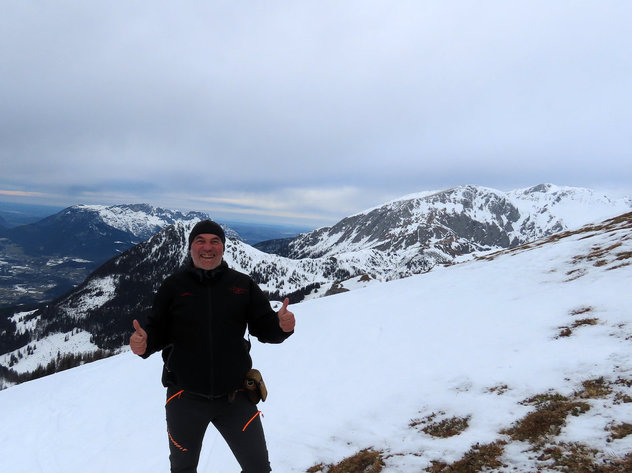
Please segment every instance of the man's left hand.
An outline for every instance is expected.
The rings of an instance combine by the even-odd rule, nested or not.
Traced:
[[[285,332],[290,332],[294,330],[295,326],[295,318],[293,313],[286,308],[289,304],[289,299],[285,298],[282,306],[278,313],[279,323],[281,329]]]

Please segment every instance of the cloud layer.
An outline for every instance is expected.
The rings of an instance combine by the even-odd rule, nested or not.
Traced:
[[[69,0],[54,3],[4,2],[0,30],[0,62],[5,70],[0,76],[0,126],[1,190],[40,193],[66,203],[131,201],[220,212],[229,211],[326,222],[409,192],[469,183],[507,189],[547,182],[570,185],[632,189],[632,95],[630,91],[632,36],[629,32],[632,5],[627,2],[465,1],[413,1],[201,2],[84,2]]]

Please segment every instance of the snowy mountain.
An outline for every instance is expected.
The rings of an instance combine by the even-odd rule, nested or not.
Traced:
[[[397,272],[396,277],[418,273],[440,263],[451,263],[456,258],[476,252],[513,247],[561,231],[576,228],[587,223],[621,214],[632,209],[632,199],[614,200],[588,189],[556,186],[547,183],[530,188],[512,191],[507,193],[483,187],[468,185],[437,192],[425,192],[404,197],[346,218],[331,227],[322,228],[299,236],[279,246],[279,242],[255,245],[264,251],[271,247],[285,256],[297,259],[339,255],[357,251],[378,250]]]
[[[270,397],[261,405],[273,471],[292,473],[335,471],[428,472],[436,473],[493,471],[497,473],[566,472],[620,473],[632,471],[632,428],[632,313],[628,295],[632,280],[632,212],[612,220],[558,233],[549,237],[414,276],[289,306],[297,316],[296,333],[281,345],[262,345],[253,340],[253,356],[266,381]],[[168,470],[168,445],[164,415],[164,390],[160,383],[162,360],[158,354],[144,360],[128,352],[0,391],[0,455],[3,471],[14,473],[66,473]],[[200,471],[240,471],[220,436],[210,426],[200,460]],[[352,461],[365,467],[344,469]]]
[[[88,274],[110,258],[147,239],[162,229],[177,222],[190,222],[209,217],[200,211],[185,213],[153,207],[145,204],[109,206],[80,205],[67,208],[56,214],[34,223],[0,231],[0,307],[22,304],[29,304],[51,300],[64,293],[83,281]]]
[[[140,242],[147,239],[162,229],[179,221],[191,221],[209,217],[205,214],[198,212],[182,212],[153,207],[145,204],[104,206],[92,205],[78,205],[67,208],[56,214],[29,225],[24,225],[5,231],[4,237],[21,246],[27,254],[72,257],[98,260],[102,262]]]
[[[228,229],[225,259],[229,265],[251,275],[273,301],[289,297],[292,302],[346,291],[427,271],[438,263],[454,263],[484,252],[515,246],[578,225],[582,218],[607,217],[630,208],[630,201],[614,201],[585,189],[563,188],[547,185],[519,191],[506,195],[490,189],[470,186],[406,197],[343,220],[333,227],[315,231],[297,238],[295,248],[313,243],[312,256],[295,259],[264,253],[240,241]],[[4,377],[8,385],[17,382],[41,366],[36,374],[48,373],[82,361],[84,357],[104,356],[117,351],[128,342],[130,322],[135,318],[144,320],[150,309],[154,293],[162,280],[183,264],[187,256],[187,235],[196,220],[180,221],[101,266],[72,291],[41,308],[11,314],[3,323],[0,315],[0,363],[5,369]],[[77,349],[77,335],[90,342],[81,350]],[[119,218],[118,228],[130,228],[129,219]]]

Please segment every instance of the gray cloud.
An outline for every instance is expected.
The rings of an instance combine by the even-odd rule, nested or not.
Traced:
[[[470,183],[507,189],[540,183],[632,189],[632,94],[630,90],[632,37],[628,27],[632,6],[626,2],[463,1],[451,2],[317,1],[297,2],[84,2],[69,0],[50,4],[4,2],[0,30],[0,61],[6,73],[0,74],[0,156],[3,162],[0,189],[44,193],[73,204],[90,199],[145,201],[175,207],[222,209],[310,218],[325,222],[413,191]]]

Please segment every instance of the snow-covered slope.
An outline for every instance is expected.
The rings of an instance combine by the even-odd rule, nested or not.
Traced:
[[[260,405],[274,472],[302,473],[316,464],[333,464],[367,447],[383,452],[384,473],[420,472],[436,461],[451,463],[484,446],[494,445],[499,466],[492,471],[519,473],[549,470],[555,453],[581,452],[597,461],[612,461],[632,451],[632,436],[617,427],[632,424],[632,310],[628,293],[632,283],[632,213],[604,224],[588,226],[527,245],[407,278],[290,306],[297,316],[297,332],[281,346],[253,343],[253,356],[268,385],[269,399]],[[0,455],[3,471],[14,473],[69,473],[127,471],[168,471],[168,445],[163,413],[164,391],[160,383],[161,359],[157,354],[145,361],[127,353],[0,391]],[[574,415],[566,415],[558,431],[542,438],[540,443],[513,439],[508,430],[536,408],[533,396],[543,399],[566,399],[575,406]],[[219,435],[210,427],[202,454],[199,471],[236,471],[240,470]],[[444,438],[432,435],[447,420],[466,419],[454,435]]]
[[[507,193],[508,197],[523,217],[517,224],[529,241],[551,233],[558,230],[572,230],[584,225],[588,222],[594,222],[632,211],[632,198],[628,197],[615,199],[591,189],[543,184],[531,188],[515,190]]]

